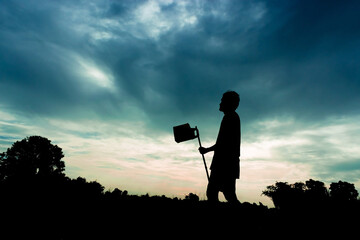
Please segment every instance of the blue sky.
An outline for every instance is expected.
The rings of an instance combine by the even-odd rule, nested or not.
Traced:
[[[199,127],[204,145],[212,145],[215,141],[222,115],[217,109],[222,93],[230,89],[240,93],[241,101],[238,111],[242,121],[241,178],[238,182],[238,195],[241,201],[262,202],[270,204],[266,197],[260,196],[265,187],[278,181],[304,181],[312,178],[329,183],[340,180],[349,181],[360,187],[360,125],[360,69],[360,24],[359,17],[360,3],[356,1],[177,1],[170,0],[147,1],[55,1],[29,0],[25,1],[2,1],[0,12],[0,151],[5,151],[15,141],[31,135],[39,135],[49,138],[65,152],[66,174],[71,177],[81,176],[91,180],[97,180],[107,188],[119,188],[135,194],[163,194],[182,197],[191,191],[205,198],[206,177],[195,141],[175,144],[172,134],[172,126],[188,122]],[[205,155],[209,165],[212,155]]]

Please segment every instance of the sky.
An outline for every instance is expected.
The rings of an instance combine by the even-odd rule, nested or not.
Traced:
[[[33,0],[19,1],[7,0],[0,3],[0,152],[6,151],[14,142],[33,135],[46,137],[63,149],[67,176],[74,178],[80,176],[92,181],[96,180],[110,190],[116,188],[135,194],[163,195],[182,198],[191,191],[205,200],[207,180],[196,140],[180,143],[174,141],[172,127],[186,123],[199,128],[203,147],[214,145],[223,114],[218,111],[221,95],[228,90],[238,91],[241,101],[238,110],[242,123],[241,176],[237,183],[237,194],[240,201],[261,202],[270,206],[272,201],[260,193],[278,180],[292,183],[312,179],[323,181],[326,185],[341,180],[353,183],[360,191],[360,34],[360,1],[320,1],[297,0],[262,1],[148,0],[119,1],[111,0],[61,1]],[[209,153],[204,156],[209,166],[213,155]]]

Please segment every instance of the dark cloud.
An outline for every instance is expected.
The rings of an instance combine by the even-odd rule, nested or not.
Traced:
[[[159,5],[153,25],[141,19],[148,12],[135,13],[141,5],[152,3],[144,1],[113,1],[89,4],[67,1],[59,3],[49,3],[6,1],[1,11],[2,24],[0,33],[3,40],[0,46],[2,57],[0,64],[1,84],[1,101],[16,108],[38,114],[72,115],[75,111],[84,114],[91,111],[96,115],[109,117],[123,115],[122,109],[130,103],[145,112],[154,124],[170,124],[175,120],[191,118],[199,121],[215,113],[222,93],[231,88],[241,94],[241,112],[247,122],[285,114],[310,120],[341,114],[358,113],[360,84],[358,80],[359,72],[359,23],[357,16],[360,5],[357,1],[340,2],[336,1],[282,1],[278,2],[256,1],[232,1],[189,3],[182,9],[175,3]],[[71,66],[77,63],[74,55],[91,60],[95,65],[109,69],[114,79],[114,87],[121,90],[117,95],[105,89],[86,90]]]
[[[357,30],[360,23],[356,19],[356,9],[360,8],[359,4],[355,2],[340,3],[335,1],[324,2],[320,1],[314,2],[298,1],[285,8],[278,6],[273,10],[269,5],[267,24],[260,33],[259,38],[253,42],[253,48],[259,47],[258,51],[251,50],[250,53],[258,53],[255,57],[262,69],[269,69],[276,76],[269,91],[269,100],[276,105],[276,110],[287,111],[291,114],[305,114],[310,117],[314,117],[345,113],[354,108],[359,101],[358,96],[355,92],[360,86],[356,79],[359,74],[357,65],[354,61],[354,52],[359,52],[359,34]]]

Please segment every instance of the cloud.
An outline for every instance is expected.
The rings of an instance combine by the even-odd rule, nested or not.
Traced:
[[[171,141],[172,126],[188,122],[199,127],[204,144],[214,144],[222,115],[217,109],[222,93],[230,89],[239,92],[241,97],[239,112],[242,120],[244,161],[248,160],[250,169],[260,169],[267,176],[266,170],[286,177],[287,164],[301,166],[305,174],[293,173],[297,176],[317,176],[327,179],[350,172],[352,166],[356,171],[357,147],[352,144],[357,141],[358,128],[354,125],[358,120],[360,106],[359,91],[359,21],[357,21],[360,4],[356,1],[337,2],[289,1],[272,2],[256,0],[252,1],[72,1],[5,1],[0,11],[0,51],[3,56],[0,60],[1,144],[5,145],[25,134],[47,134],[61,143],[74,161],[72,173],[87,172],[95,177],[97,167],[113,173],[139,167],[138,173],[150,172],[153,180],[163,177],[176,185],[176,181],[163,170],[156,170],[161,164],[159,159],[167,157],[169,165],[165,167],[172,173],[178,162],[196,164],[190,159],[197,156],[195,144],[181,151],[169,146],[166,141]],[[77,156],[79,163],[98,158],[104,158],[102,164],[90,164],[92,170],[81,164],[75,166]],[[111,156],[126,158],[120,167]],[[121,146],[124,155],[116,155],[116,146]],[[138,151],[130,146],[144,144],[144,149]],[[272,169],[266,161],[272,161],[280,170]],[[133,129],[137,139],[126,132],[127,128]],[[101,141],[109,146],[101,148]]]
[[[299,122],[292,118],[285,120],[268,120],[257,123],[255,127],[262,137],[257,137],[252,140],[245,138],[245,145],[243,148],[244,157],[249,161],[259,160],[275,162],[284,162],[290,164],[299,164],[299,166],[307,166],[307,173],[309,177],[321,179],[328,182],[335,181],[342,179],[350,181],[359,181],[358,176],[354,173],[358,172],[357,161],[360,151],[357,145],[358,139],[360,135],[360,129],[356,123],[359,119],[359,115],[355,117],[348,117],[332,118],[310,125]],[[347,174],[351,172],[355,174]]]
[[[0,148],[2,152],[14,142],[31,135],[39,135],[44,136],[63,149],[67,176],[74,178],[81,176],[93,180],[97,180],[108,188],[120,187],[136,194],[143,194],[147,192],[153,194],[164,194],[183,197],[189,189],[200,191],[206,182],[206,177],[201,157],[197,151],[196,141],[190,142],[179,145],[175,143],[172,134],[160,135],[143,128],[146,126],[141,122],[124,122],[104,121],[91,119],[79,121],[60,120],[55,118],[40,118],[35,119],[22,117],[20,122],[17,116],[8,114],[0,111],[0,116],[7,117],[0,122],[0,133],[6,137],[0,137]]]
[[[358,73],[358,65],[352,56],[358,51],[357,22],[352,21],[358,4],[343,3],[339,6],[331,2],[324,7],[321,3],[307,4],[300,2],[276,5],[259,1],[209,3],[186,1],[167,1],[111,2],[84,4],[68,1],[62,4],[52,3],[41,7],[37,4],[23,6],[23,14],[17,14],[15,10],[16,1],[8,3],[2,13],[7,23],[1,33],[8,44],[1,49],[9,58],[2,63],[3,89],[8,89],[1,99],[20,106],[23,100],[29,104],[28,109],[38,109],[49,113],[55,105],[55,111],[78,111],[77,106],[93,109],[101,115],[105,106],[107,116],[120,116],[114,109],[121,109],[129,100],[145,112],[154,125],[169,115],[194,118],[198,115],[206,116],[215,113],[210,108],[217,105],[222,93],[229,89],[237,90],[241,95],[243,112],[249,122],[271,115],[288,114],[309,119],[326,117],[330,115],[344,114],[357,108],[359,100],[357,91],[360,87],[355,77]],[[16,98],[13,91],[22,91],[22,98]],[[54,99],[47,105],[39,99]],[[110,95],[106,90],[120,93]],[[78,79],[88,79],[85,84]],[[63,109],[56,108],[65,105]]]

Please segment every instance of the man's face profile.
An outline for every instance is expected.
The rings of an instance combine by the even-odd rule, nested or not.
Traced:
[[[229,109],[229,105],[227,100],[225,99],[227,98],[222,97],[220,104],[219,111],[224,112],[228,111]]]

